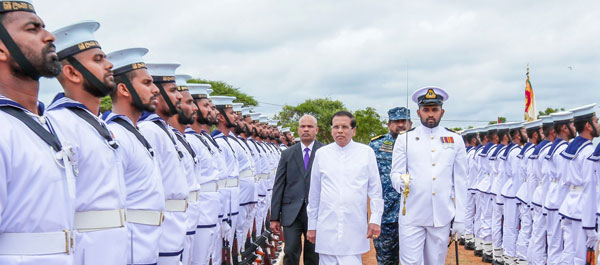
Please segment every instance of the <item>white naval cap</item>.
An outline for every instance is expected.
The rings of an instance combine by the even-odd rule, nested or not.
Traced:
[[[182,74],[178,74],[180,75],[175,75],[175,79],[177,87],[177,90],[180,92],[184,91],[188,91],[189,89],[187,81],[193,78],[191,77],[193,76]]]
[[[101,48],[99,43],[95,38],[94,34],[100,26],[99,22],[89,20],[76,23],[59,29],[53,32],[55,39],[54,43],[59,60],[63,60],[65,58],[90,49],[97,48]]]
[[[412,100],[420,106],[425,105],[442,105],[444,101],[446,101],[449,97],[446,91],[441,88],[433,86],[428,86],[419,89],[415,91],[412,95]]]
[[[558,124],[559,123],[567,123],[573,120],[574,117],[572,112],[568,111],[563,111],[559,112],[551,113],[550,115],[554,123]]]
[[[148,53],[148,49],[144,48],[128,48],[126,49],[119,50],[109,53],[107,56],[107,60],[113,64],[113,73],[115,76],[135,70],[145,68],[147,68],[142,57]]]
[[[237,97],[229,96],[212,96],[211,99],[213,103],[214,103],[216,108],[232,108],[233,106],[233,100],[237,99],[235,98]]]
[[[243,103],[233,103],[232,106],[233,104],[233,108],[234,112],[242,112]]]
[[[197,99],[208,98],[208,92],[207,90],[212,86],[209,84],[189,83],[188,84],[188,88],[190,93],[194,99]]]
[[[270,126],[277,126],[277,125],[279,121],[277,120],[269,120],[268,123]]]
[[[281,130],[282,133],[291,132],[289,127],[283,127]]]
[[[265,115],[260,115],[259,118],[259,122],[261,123],[268,124],[268,117]]]
[[[14,1],[0,1],[0,13],[3,13],[17,11],[23,11],[35,13],[35,11],[31,1],[29,0],[18,0]]]
[[[499,123],[495,125],[495,128],[499,131],[509,130],[509,125],[506,123]]]
[[[476,133],[486,133],[487,131],[487,130],[486,126],[482,126],[480,127],[474,128],[473,131],[474,129]]]
[[[251,113],[249,114],[253,122],[254,121],[260,121],[260,119],[261,113],[255,112],[253,113]]]
[[[504,123],[508,128],[510,130],[514,130],[523,128],[523,123],[521,122],[507,122],[509,123]]]
[[[542,115],[544,116],[539,116],[540,120],[541,119],[543,126],[548,126],[553,125],[553,118],[549,115]]]
[[[247,116],[250,115],[250,110],[252,110],[248,107],[243,107],[242,110],[242,114],[243,116]]]
[[[534,131],[539,129],[542,127],[543,123],[542,119],[538,119],[538,120],[531,121],[529,122],[525,122],[524,125],[525,129],[529,131]]]
[[[569,111],[573,113],[574,120],[576,121],[581,120],[585,120],[595,115],[595,108],[597,104],[593,103],[594,104],[591,104],[579,107],[569,110]]]
[[[146,66],[149,73],[153,78],[154,83],[175,83],[175,73],[176,69],[181,65],[177,63],[147,63]]]
[[[207,90],[209,97],[211,93],[215,91],[213,90],[215,89],[209,88]]]

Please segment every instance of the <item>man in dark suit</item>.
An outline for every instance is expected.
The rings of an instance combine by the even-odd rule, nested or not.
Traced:
[[[275,233],[280,233],[282,225],[283,227],[285,245],[284,250],[285,255],[283,263],[286,265],[298,265],[302,251],[302,247],[301,236],[304,235],[304,265],[317,265],[319,261],[318,255],[315,251],[315,245],[306,239],[307,225],[307,219],[306,207],[309,193],[311,170],[315,151],[323,145],[315,139],[318,130],[316,117],[308,115],[304,115],[299,122],[298,132],[301,140],[300,142],[282,152],[277,171],[272,195],[270,226]]]

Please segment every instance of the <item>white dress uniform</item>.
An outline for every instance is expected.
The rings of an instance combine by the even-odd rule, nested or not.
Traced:
[[[127,264],[153,264],[157,262],[159,249],[159,243],[162,231],[161,225],[165,206],[163,184],[154,152],[151,146],[146,146],[134,134],[118,122],[125,122],[135,130],[133,123],[127,116],[110,113],[105,120],[118,141],[120,147],[118,150],[121,158],[127,195],[125,204],[127,208],[128,246],[128,252]]]
[[[476,200],[476,210],[474,227],[475,231],[475,251],[483,251],[484,242],[490,242],[491,246],[491,213],[488,218],[487,208],[491,200],[488,193],[490,181],[489,177],[487,163],[488,165],[488,158],[494,150],[496,145],[491,142],[480,148],[475,157],[477,179],[475,185],[475,189],[477,193]]]
[[[451,222],[460,223],[465,223],[466,185],[466,153],[463,140],[458,134],[441,127],[430,128],[419,126],[403,135],[399,135],[395,143],[390,176],[394,188],[402,194],[404,184],[399,175],[406,173],[407,168],[411,178],[409,186],[411,190],[407,199],[403,197],[402,200],[406,200],[406,215],[399,214],[399,228],[400,238],[405,239],[400,241],[400,263],[405,264],[443,264],[447,251],[447,244]]]
[[[507,146],[503,144],[499,144],[495,151],[490,158],[492,169],[492,175],[491,179],[492,181],[491,192],[493,197],[492,210],[492,220],[491,224],[492,234],[493,258],[498,262],[503,262],[502,239],[502,225],[504,201],[500,193],[501,186],[503,185],[505,176],[504,169],[505,160],[501,159],[507,148]],[[501,123],[499,127],[503,126]]]
[[[528,142],[522,147],[521,151],[517,157],[519,159],[518,174],[515,178],[515,185],[514,189],[517,189],[515,196],[517,200],[518,214],[517,218],[520,220],[520,228],[518,231],[516,245],[516,258],[520,261],[527,261],[527,254],[528,244],[531,237],[531,227],[532,223],[531,208],[530,204],[527,200],[528,192],[528,181],[533,161],[529,159],[529,157],[535,149],[535,144]],[[526,122],[525,126],[528,126]],[[541,121],[539,123],[541,126]]]
[[[470,242],[474,239],[473,235],[474,227],[476,191],[475,190],[475,184],[477,180],[476,175],[477,171],[476,170],[475,155],[479,149],[473,146],[469,146],[466,148],[467,160],[467,196],[465,216],[465,241]]]
[[[125,205],[126,189],[124,181],[122,164],[121,158],[117,151],[119,147],[112,137],[108,139],[103,136],[90,124],[77,115],[71,108],[81,111],[110,134],[103,120],[88,111],[85,105],[66,97],[61,92],[49,107],[47,115],[59,137],[72,146],[74,162],[78,167],[76,182],[75,218],[74,222],[76,246],[75,253],[75,264],[88,264],[102,261],[112,264],[125,264],[127,257],[128,234],[125,218]]]
[[[231,244],[233,241],[235,230],[237,226],[237,217],[239,214],[239,167],[237,157],[232,145],[235,143],[221,132],[218,130],[214,130],[211,135],[222,148],[224,157],[226,164],[225,172],[227,176],[225,183],[226,184],[220,183],[219,188],[219,192],[223,193],[227,200],[223,205],[225,223],[223,223],[225,235],[225,239]]]
[[[144,113],[138,125],[140,131],[154,149],[161,174],[165,197],[165,210],[164,214],[165,218],[162,225],[163,231],[159,243],[159,257],[158,264],[179,264],[185,241],[187,224],[186,223],[187,200],[189,193],[184,166],[182,160],[184,154],[180,146],[176,144],[175,137],[170,126],[156,114]]]
[[[582,227],[583,212],[586,208],[583,203],[594,200],[596,198],[585,198],[590,196],[594,197],[594,194],[590,192],[584,192],[584,186],[592,183],[593,174],[584,175],[584,171],[585,163],[594,151],[591,140],[578,135],[560,155],[567,160],[560,172],[562,174],[561,183],[563,186],[568,188],[568,193],[561,199],[563,199],[559,209],[559,213],[562,218],[562,230],[564,243],[564,247],[561,258],[561,263],[581,264],[585,264],[586,260],[586,235]],[[595,113],[596,104],[591,104],[585,106],[570,110],[573,114],[575,122],[584,121],[588,121],[591,123]]]
[[[546,160],[545,157],[553,144],[549,140],[544,140],[538,144],[533,152],[528,159],[533,161],[532,163],[531,172],[529,176],[528,184],[533,182],[534,188],[529,191],[528,200],[532,208],[532,227],[531,238],[528,245],[527,254],[527,260],[529,264],[540,265],[545,264],[546,258],[546,217],[543,213],[543,202],[545,193],[544,189],[543,168],[546,164]]]
[[[262,233],[264,218],[263,210],[266,206],[266,202],[267,190],[265,184],[269,177],[270,168],[269,167],[267,149],[259,142],[250,137],[249,136],[248,140],[255,148],[258,153],[258,158],[259,158],[256,162],[256,170],[257,178],[255,182],[256,201],[257,201],[254,212],[254,219],[256,226],[257,232],[258,234]]]
[[[370,205],[371,215],[369,223],[380,225],[383,209],[382,189],[375,154],[369,146],[351,141],[346,146],[341,147],[336,143],[332,143],[321,148],[316,151],[312,167],[310,188],[307,207],[308,223],[308,230],[316,230],[315,251],[326,258],[320,260],[320,264],[342,264],[339,259],[347,259],[341,256],[358,256],[369,251],[370,247],[367,237],[367,195],[370,199]],[[330,259],[335,263],[327,263],[327,256],[337,256]],[[345,264],[361,264],[359,261]]]
[[[125,264],[127,256],[127,232],[124,207],[126,191],[122,167],[116,166],[122,164],[117,151],[118,145],[102,120],[90,111],[81,103],[66,97],[61,92],[49,107],[48,116],[56,126],[56,132],[73,145],[74,158],[79,168],[79,174],[76,180],[75,224],[77,247],[75,251],[75,264],[86,264],[100,262],[111,264]],[[85,21],[64,27],[53,32],[56,37],[55,43],[59,61],[67,61],[99,92],[106,95],[110,93],[98,79],[85,68],[74,56],[81,52],[91,49],[100,49],[99,43],[95,40],[94,33],[100,26],[99,22]]]
[[[595,150],[591,156],[584,162],[583,169],[583,176],[590,176],[591,181],[585,183],[583,193],[587,195],[582,196],[583,200],[581,203],[584,207],[582,211],[582,227],[585,231],[586,236],[585,241],[590,240],[587,236],[590,234],[595,234],[596,238],[594,243],[597,247],[598,241],[596,227],[598,223],[598,219],[600,218],[600,204],[598,203],[600,200],[600,189],[599,185],[600,181],[600,145],[597,145]],[[600,255],[596,258],[600,261]]]
[[[4,125],[0,134],[0,264],[13,265],[35,265],[39,264],[60,265],[74,265],[72,235],[74,210],[75,184],[73,168],[69,161],[70,148],[60,137],[55,150],[20,120],[0,109],[0,123]],[[55,125],[46,118],[43,104],[38,102],[38,115],[31,113],[15,101],[0,95],[0,108],[13,108],[21,112],[33,122],[40,124],[41,128],[56,136],[53,129]]]
[[[561,228],[561,217],[558,213],[558,209],[568,190],[568,187],[565,188],[561,183],[563,176],[561,169],[568,160],[560,155],[567,147],[567,142],[563,140],[551,149],[546,157],[548,164],[544,167],[545,173],[543,177],[549,180],[549,184],[544,203],[544,208],[547,212],[547,220],[548,264],[559,264],[563,249],[563,240]],[[560,122],[559,120],[573,120],[573,112],[564,112],[552,113],[551,116],[556,124]]]

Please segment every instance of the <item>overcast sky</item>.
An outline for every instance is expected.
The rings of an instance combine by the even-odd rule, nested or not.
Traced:
[[[296,105],[310,98],[328,97],[342,101],[351,111],[372,106],[385,118],[388,108],[406,105],[407,82],[409,93],[426,85],[440,86],[448,91],[450,98],[444,106],[447,120],[489,121],[501,115],[518,122],[523,119],[526,64],[531,66],[531,78],[538,110],[553,107],[571,108],[600,101],[598,86],[600,82],[600,1],[561,1],[555,0],[533,1],[349,1],[261,1],[175,1],[136,0],[120,1],[106,0],[100,1],[36,0],[34,4],[38,13],[51,31],[82,20],[95,20],[102,23],[96,35],[105,52],[132,47],[147,47],[150,51],[146,58],[147,62],[178,62],[182,65],[177,72],[199,78],[224,81],[255,97],[262,104],[255,110],[273,115],[281,107],[267,103]],[[46,101],[57,91],[46,84],[42,89],[41,99]],[[444,122],[445,126],[479,126],[482,122]],[[415,111],[416,105],[412,102],[408,105]]]

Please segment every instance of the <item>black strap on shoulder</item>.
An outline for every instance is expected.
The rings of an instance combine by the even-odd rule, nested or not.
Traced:
[[[228,141],[228,139],[227,141],[228,137],[224,135],[222,137],[230,148],[235,155],[235,150],[233,149],[231,145]]]
[[[177,133],[175,133],[175,135],[177,138],[182,144],[186,149],[191,156],[195,164],[197,163],[196,157],[196,153],[193,150],[190,145],[187,141],[183,136]]]
[[[18,119],[22,122],[44,141],[46,143],[53,148],[56,152],[60,152],[62,150],[62,146],[57,136],[45,129],[42,125],[37,122],[30,116],[22,110],[18,108],[9,106],[0,106],[0,110],[1,110],[14,117]]]
[[[118,148],[118,144],[114,140],[109,130],[103,124],[98,121],[96,117],[84,110],[78,107],[66,107],[74,113],[93,127],[107,142],[111,148],[116,149]]]
[[[116,123],[120,125],[132,133],[144,147],[148,150],[152,157],[154,157],[154,151],[151,145],[150,144],[142,134],[131,124],[122,118],[119,117],[112,120]]]
[[[167,135],[176,149],[178,153],[179,157],[179,159],[181,159],[183,158],[183,154],[177,147],[177,145],[174,139],[170,133],[169,134],[168,130],[161,121],[157,120],[152,121],[163,130]]]
[[[112,91],[103,83],[86,68],[77,60],[72,56],[69,56],[65,58],[75,69],[79,71],[86,80],[91,83],[92,86],[100,91],[103,95],[104,96],[109,95]]]
[[[250,145],[246,142],[248,141],[242,137],[239,138],[244,142],[244,143],[247,147],[249,152],[250,152],[253,157],[254,155],[254,154],[251,148],[250,149]]]
[[[256,142],[253,140],[249,141],[252,142],[255,146],[259,154],[260,153],[261,153],[260,149]]]
[[[237,137],[229,135],[228,137],[232,139],[238,143],[238,145],[240,145],[245,152],[246,149],[244,147],[237,138]]]
[[[25,74],[34,80],[38,81],[41,75],[38,71],[25,56],[18,46],[14,41],[2,23],[0,23],[0,40],[4,43],[13,59],[22,67]]]
[[[165,101],[166,102],[169,109],[169,112],[172,114],[170,115],[174,115],[178,113],[177,109],[173,103],[170,99],[166,91],[161,83],[157,82],[153,83],[159,88],[159,91]]]
[[[211,135],[206,132],[203,131],[202,133],[207,139],[218,148],[220,149],[220,147],[216,141]]]
[[[208,143],[203,137],[198,134],[194,134],[205,146],[209,151],[212,155],[214,152],[213,153],[212,149]]]

